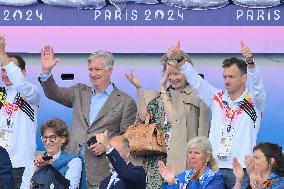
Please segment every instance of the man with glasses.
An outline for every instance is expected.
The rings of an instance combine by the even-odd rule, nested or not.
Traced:
[[[136,105],[133,99],[128,95],[119,90],[110,80],[114,64],[114,56],[109,52],[100,50],[93,53],[89,56],[88,65],[89,77],[92,85],[91,87],[84,84],[79,83],[71,87],[58,87],[51,73],[51,71],[59,60],[54,57],[54,52],[52,46],[45,46],[41,52],[41,61],[42,73],[40,77],[40,81],[45,94],[48,98],[68,107],[73,109],[73,120],[70,135],[70,143],[67,147],[67,152],[70,153],[77,154],[81,151],[85,158],[87,179],[88,188],[98,188],[100,182],[109,174],[109,167],[105,157],[105,147],[94,140],[91,142],[89,147],[85,144],[89,139],[99,133],[103,133],[105,130],[109,130],[109,135],[112,136],[121,134],[125,132],[129,125],[134,123],[136,116]]]
[[[14,189],[19,189],[20,187],[24,189],[28,188],[30,179],[33,172],[33,161],[36,148],[36,136],[37,118],[40,96],[39,89],[34,85],[28,82],[25,76],[26,76],[25,61],[20,56],[16,55],[8,57],[5,50],[6,45],[4,36],[0,35],[0,58],[2,62],[1,77],[5,86],[0,88],[0,146],[4,147],[8,152],[10,156],[13,168],[12,169]]]

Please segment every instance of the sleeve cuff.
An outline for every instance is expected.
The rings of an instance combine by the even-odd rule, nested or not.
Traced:
[[[249,75],[253,75],[258,72],[258,67],[256,64],[255,67],[251,69],[248,69],[248,73]]]
[[[111,153],[114,149],[114,147],[111,148],[111,149],[106,152],[106,154],[107,154]]]
[[[45,82],[47,79],[48,81],[48,79],[51,75],[51,73],[47,74],[40,74],[39,79],[41,80],[39,81]]]
[[[185,63],[181,68],[181,72],[184,73],[189,72],[192,67],[193,66],[189,63]]]
[[[11,60],[8,64],[3,67],[3,68],[8,72],[12,71],[16,69],[21,69],[12,61]]]

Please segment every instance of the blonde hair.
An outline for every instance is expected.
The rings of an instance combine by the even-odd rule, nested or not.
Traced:
[[[172,60],[167,57],[167,54],[164,54],[161,59],[160,62],[162,64],[163,68],[163,72],[165,72],[167,64],[168,64],[172,65],[176,67],[178,66],[174,63],[175,61],[176,60]],[[192,61],[189,55],[184,52],[185,51],[180,51],[182,52],[182,56],[191,64],[193,65]]]

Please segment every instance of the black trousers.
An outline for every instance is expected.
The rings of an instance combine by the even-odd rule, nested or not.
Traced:
[[[22,182],[22,178],[25,168],[23,167],[19,167],[21,168],[12,168],[13,183],[14,189],[20,189],[20,187]]]

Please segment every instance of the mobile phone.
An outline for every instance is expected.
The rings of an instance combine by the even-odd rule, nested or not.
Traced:
[[[46,154],[41,158],[45,161],[47,161],[53,159],[53,157]]]
[[[96,143],[97,143],[97,141],[96,136],[92,136],[87,142],[88,146],[90,146]]]
[[[74,74],[70,73],[62,73],[61,75],[61,79],[64,80],[74,80]]]

